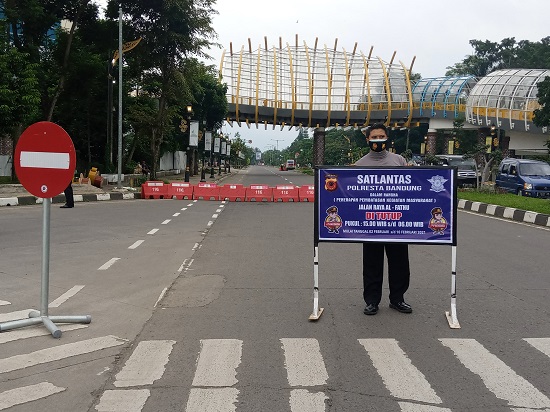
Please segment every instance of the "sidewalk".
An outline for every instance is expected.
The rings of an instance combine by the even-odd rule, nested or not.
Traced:
[[[133,188],[124,186],[120,189],[117,188],[117,184],[104,184],[101,189],[89,184],[83,184],[73,183],[74,201],[79,202],[114,200],[141,199],[141,188]],[[34,205],[42,203],[42,199],[36,197],[31,194],[20,184],[0,184],[0,206]],[[215,178],[211,178],[209,173],[206,174],[205,182],[218,183],[228,176],[238,173],[240,170],[231,168],[231,173],[222,173],[219,177],[216,169]],[[182,174],[162,176],[157,179],[169,182],[185,181],[183,172]],[[65,195],[62,193],[52,199],[52,204],[65,203]],[[194,185],[199,184],[201,177],[200,173],[190,177],[189,182]]]

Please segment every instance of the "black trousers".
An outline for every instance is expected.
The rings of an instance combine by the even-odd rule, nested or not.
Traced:
[[[68,186],[64,191],[64,193],[66,200],[66,204],[71,207],[74,207],[74,198],[73,193],[72,182],[70,182]]]
[[[364,290],[363,295],[366,303],[370,303],[379,304],[382,296],[383,275],[384,263],[384,250],[386,254],[388,262],[388,279],[390,292],[389,297],[390,302],[400,302],[404,300],[404,294],[408,290],[410,279],[410,273],[408,251],[408,245],[396,243],[363,243],[363,280]]]

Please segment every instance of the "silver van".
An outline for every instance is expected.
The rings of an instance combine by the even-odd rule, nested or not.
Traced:
[[[525,159],[507,158],[500,163],[497,176],[496,177],[495,186],[516,194],[522,196],[545,198],[550,198],[550,165],[545,162]]]

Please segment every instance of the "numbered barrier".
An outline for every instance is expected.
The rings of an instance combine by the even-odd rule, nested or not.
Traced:
[[[142,189],[141,191],[142,195],[142,199],[164,199],[168,197],[167,185],[165,185],[163,181],[147,181],[142,184]]]
[[[300,202],[312,202],[314,201],[315,191],[315,186],[313,185],[305,185],[299,187],[299,198]]]
[[[246,195],[246,188],[241,184],[227,184],[220,187],[220,200],[237,201],[245,201]]]
[[[260,201],[265,202],[269,202],[273,201],[273,188],[266,185],[252,185],[246,188],[246,196],[245,200],[248,202]]]
[[[187,182],[172,182],[168,187],[167,194],[169,198],[181,200],[188,199],[192,199],[193,197],[194,186]]]
[[[300,200],[298,187],[291,185],[277,185],[273,190],[273,202],[299,202]]]
[[[193,194],[193,199],[214,200],[220,200],[220,188],[217,184],[213,183],[199,183],[194,187]]]

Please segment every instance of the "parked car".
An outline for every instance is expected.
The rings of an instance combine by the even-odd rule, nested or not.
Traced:
[[[545,198],[550,198],[550,165],[545,162],[525,159],[507,158],[500,163],[495,183],[496,186],[512,193],[522,196]]]
[[[461,187],[468,185],[476,186],[477,183],[480,179],[479,172],[477,172],[476,167],[475,160],[471,158],[466,159],[461,155],[436,155],[437,158],[440,159],[442,165],[451,166],[457,167],[457,174],[458,186]]]

